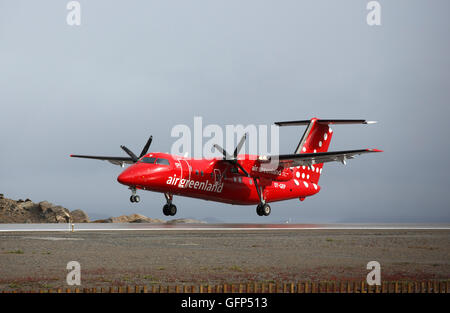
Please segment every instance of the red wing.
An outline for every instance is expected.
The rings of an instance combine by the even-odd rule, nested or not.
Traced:
[[[382,150],[374,149],[361,149],[359,150],[338,151],[334,152],[310,153],[293,154],[277,155],[269,156],[266,158],[261,158],[260,161],[263,162],[267,162],[274,161],[278,160],[280,165],[284,168],[299,166],[308,166],[316,164],[331,162],[335,161],[345,163],[347,159],[352,159],[358,155],[375,152],[382,152]]]
[[[70,155],[70,157],[85,158],[92,159],[109,161],[111,163],[117,165],[121,165],[125,163],[128,164],[132,164],[135,162],[129,157],[118,157],[102,156],[98,156],[80,155]]]

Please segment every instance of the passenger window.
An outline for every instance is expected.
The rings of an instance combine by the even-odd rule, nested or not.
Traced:
[[[156,164],[165,165],[170,165],[169,160],[167,159],[162,158],[158,158],[156,161]]]
[[[204,174],[202,170],[201,172],[200,172],[202,177],[203,177],[203,173]]]
[[[197,169],[195,172],[197,176],[199,175],[199,171]]]

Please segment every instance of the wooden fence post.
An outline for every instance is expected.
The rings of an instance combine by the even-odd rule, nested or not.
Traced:
[[[353,292],[356,293],[361,293],[361,290],[359,290],[359,286],[358,282],[355,281],[354,284]]]
[[[365,283],[363,280],[361,283],[361,288],[360,286],[361,290],[361,293],[366,293]]]
[[[309,293],[310,292],[310,288],[308,287],[310,287],[309,282],[305,282],[304,291],[304,293]]]

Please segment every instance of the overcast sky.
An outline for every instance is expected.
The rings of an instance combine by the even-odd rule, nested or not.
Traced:
[[[228,0],[139,1],[81,0],[81,26],[67,26],[67,1],[34,1],[0,0],[0,192],[11,198],[29,198],[36,202],[46,200],[72,209],[82,209],[95,218],[135,213],[163,219],[162,208],[165,201],[162,194],[142,192],[140,204],[129,203],[129,190],[115,180],[122,169],[107,162],[69,158],[69,153],[125,156],[119,146],[123,143],[138,154],[150,134],[154,136],[151,151],[168,152],[175,139],[170,136],[171,128],[177,124],[193,125],[193,116],[202,116],[204,124],[271,124],[276,121],[318,118],[361,118],[380,121],[375,125],[335,126],[330,150],[380,148],[384,153],[361,156],[344,166],[338,163],[326,164],[320,180],[321,192],[303,202],[296,200],[272,203],[272,215],[266,218],[257,217],[254,206],[234,206],[178,197],[173,200],[178,208],[177,217],[215,218],[229,222],[272,222],[288,220],[299,222],[390,222],[450,222],[449,178],[450,58],[450,1],[381,0],[381,26],[367,26],[366,19],[368,1]],[[280,128],[281,153],[292,153],[304,130],[300,128]]]

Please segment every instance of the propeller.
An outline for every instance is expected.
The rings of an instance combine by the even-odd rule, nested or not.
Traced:
[[[129,149],[125,146],[121,145],[120,147],[129,155],[134,163],[136,163],[140,158],[146,154],[152,142],[153,137],[151,136],[150,136],[141,153],[139,157],[138,157]]]
[[[248,177],[250,177],[250,175],[243,167],[238,161],[237,157],[238,153],[242,148],[245,142],[247,135],[248,134],[244,134],[244,135],[239,142],[234,151],[233,155],[228,154],[227,151],[220,146],[216,144],[213,145],[215,149],[216,149],[220,152],[221,152],[224,158],[223,160],[232,164],[236,167],[237,167]]]
[[[140,158],[146,154],[152,142],[153,136],[150,136],[140,155],[139,158]]]

